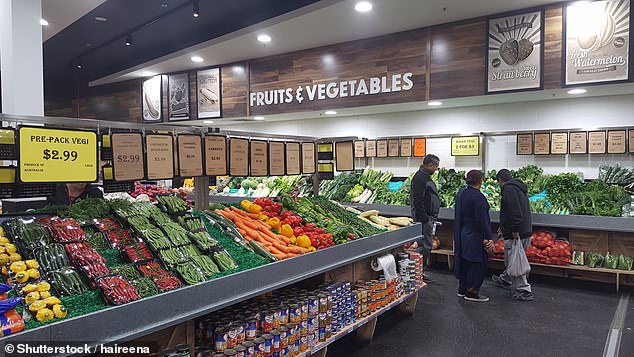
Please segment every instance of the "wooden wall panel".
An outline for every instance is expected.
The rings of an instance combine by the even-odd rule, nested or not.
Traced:
[[[614,232],[610,232],[608,240],[608,251],[613,254],[619,255],[622,254],[626,256],[634,256],[634,234],[618,233]]]
[[[352,96],[310,101],[304,88],[303,93],[304,100],[300,103],[295,100],[291,103],[257,106],[249,106],[252,115],[341,108],[425,100],[426,46],[427,32],[424,28],[393,34],[286,54],[278,55],[250,61],[250,93],[292,88],[294,97],[297,86],[303,87],[334,82],[364,79],[369,86],[369,78],[387,76],[390,81],[393,74],[413,73],[414,86],[411,90],[369,95]]]
[[[571,250],[575,251],[592,252],[596,252],[605,255],[608,249],[608,233],[596,231],[582,230],[571,229],[569,232],[569,241],[571,246]]]
[[[247,75],[247,70],[246,61],[222,66],[221,70],[222,110],[222,117],[227,118],[244,117],[249,115],[247,105],[248,90]]]
[[[563,9],[561,5],[556,5],[545,8],[545,36],[543,69],[544,71],[544,89],[557,89],[561,87],[561,59],[562,53]]]
[[[436,26],[431,28],[431,66],[430,99],[440,99],[483,95],[485,88],[485,59],[486,37],[486,20],[480,20],[472,23],[467,22]]]

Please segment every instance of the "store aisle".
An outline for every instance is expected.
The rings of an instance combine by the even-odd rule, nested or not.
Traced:
[[[385,314],[379,321],[373,343],[368,346],[355,345],[351,335],[329,347],[328,357],[385,356],[521,356],[601,356],[620,296],[612,290],[594,289],[590,286],[569,287],[570,280],[558,279],[534,279],[534,301],[529,303],[512,301],[505,297],[506,291],[493,286],[489,279],[485,284],[481,292],[493,300],[488,303],[469,303],[456,296],[457,282],[450,272],[432,272],[437,282],[425,289],[418,301],[417,310],[413,317],[403,318],[391,312]],[[621,356],[625,356],[634,351],[634,335],[627,327],[634,329],[634,310],[630,301],[621,347]]]

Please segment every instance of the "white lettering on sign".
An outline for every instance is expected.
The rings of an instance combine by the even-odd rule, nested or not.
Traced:
[[[414,85],[412,78],[413,73],[409,72],[402,74],[394,74],[390,76],[374,77],[367,79],[353,79],[345,81],[316,84],[312,85],[300,86],[293,88],[277,89],[250,93],[249,98],[250,106],[260,106],[286,104],[294,102],[301,103],[305,100],[312,101],[349,97],[379,94],[411,90]]]

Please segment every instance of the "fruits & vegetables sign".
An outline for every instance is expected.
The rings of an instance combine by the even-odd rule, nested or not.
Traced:
[[[169,117],[169,121],[186,120],[190,119],[189,94],[189,78],[188,73],[180,73],[182,74],[170,75],[168,78],[168,85],[169,89],[168,93]]]
[[[611,0],[609,1],[600,1],[578,4],[573,3],[565,8],[564,36],[565,40],[564,61],[565,72],[564,85],[571,85],[601,82],[613,82],[629,80],[629,52],[630,0]]]
[[[543,11],[526,12],[509,16],[493,18],[488,20],[487,83],[487,93],[531,89],[542,89],[543,35]]]

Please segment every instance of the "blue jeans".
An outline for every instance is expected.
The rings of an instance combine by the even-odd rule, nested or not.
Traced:
[[[531,287],[527,280],[528,278],[528,274],[524,275],[520,277],[512,277],[508,275],[506,269],[500,276],[501,279],[511,284],[513,289],[529,292],[532,292]],[[513,243],[513,239],[504,241],[504,247],[505,265],[508,269],[508,259]],[[527,249],[531,242],[531,238],[520,239],[525,250]]]

